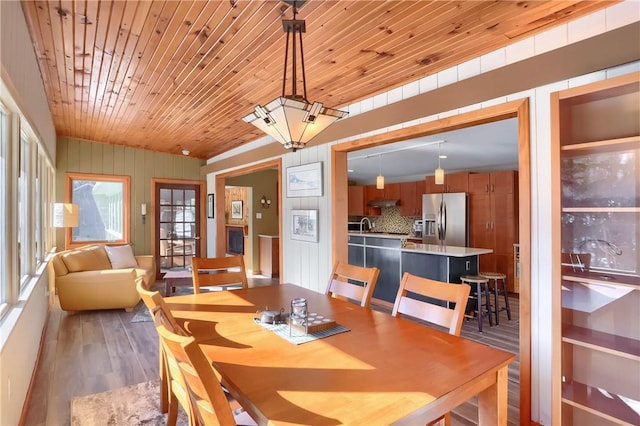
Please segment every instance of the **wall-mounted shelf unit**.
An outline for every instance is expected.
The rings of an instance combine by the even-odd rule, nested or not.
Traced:
[[[573,425],[640,424],[640,281],[640,110],[640,73],[633,73],[623,76],[557,92],[551,95],[552,110],[554,215],[553,248],[555,299],[553,304],[555,317],[562,319],[554,327],[554,424]]]

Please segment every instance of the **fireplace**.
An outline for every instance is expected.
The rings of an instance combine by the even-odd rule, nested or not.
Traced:
[[[240,226],[239,227],[227,226],[227,254],[240,255],[244,255],[244,227]]]

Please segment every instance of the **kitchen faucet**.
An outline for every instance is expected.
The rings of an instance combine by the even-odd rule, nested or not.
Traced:
[[[372,223],[368,217],[363,217],[360,222],[360,230],[361,234],[363,231],[363,227],[365,220],[368,224],[368,230],[371,230],[373,227]]]

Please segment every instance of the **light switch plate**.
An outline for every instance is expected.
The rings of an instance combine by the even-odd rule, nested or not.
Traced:
[[[261,219],[262,217],[262,213],[258,212],[257,214],[256,212],[256,219]]]

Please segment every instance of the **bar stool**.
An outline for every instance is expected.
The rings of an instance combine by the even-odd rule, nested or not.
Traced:
[[[480,275],[485,277],[489,279],[490,281],[489,287],[491,287],[491,281],[493,281],[493,288],[495,307],[494,311],[495,315],[496,325],[499,325],[499,311],[506,311],[507,313],[508,320],[511,320],[511,315],[509,302],[506,284],[506,275],[501,273],[493,272],[481,272]],[[505,306],[500,307],[499,298],[500,293],[504,296]]]
[[[476,309],[473,312],[477,313],[479,332],[482,332],[483,322],[483,315],[487,313],[490,325],[493,326],[493,322],[491,314],[492,312],[490,294],[488,286],[489,279],[483,276],[473,275],[460,276],[462,283],[470,285],[473,291],[474,285],[475,283],[475,296],[470,296],[469,299],[477,299]],[[483,309],[482,299],[483,295],[485,298],[485,305]]]

